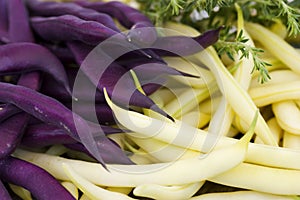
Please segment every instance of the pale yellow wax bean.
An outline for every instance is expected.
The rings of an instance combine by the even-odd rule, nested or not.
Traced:
[[[227,134],[231,126],[234,115],[234,113],[231,107],[228,103],[225,97],[223,96],[219,105],[216,111],[213,115],[208,127],[208,130],[206,130],[210,133],[207,135],[206,142],[205,142],[203,147],[202,148],[202,152],[207,153],[211,151],[215,146],[216,143],[219,139]]]
[[[200,156],[200,152],[188,149],[186,149],[170,144],[154,139],[149,138],[147,139],[143,139],[134,137],[130,137],[136,144],[142,148],[150,155],[157,159],[161,162],[171,162],[180,159],[185,159]]]
[[[276,118],[274,117],[272,118],[271,119],[267,121],[267,123],[271,130],[278,144],[279,144],[283,134],[283,131],[277,122]],[[259,137],[256,137],[254,141],[256,143],[263,144],[263,143]]]
[[[32,200],[32,197],[30,192],[26,189],[20,186],[19,186],[13,184],[9,184],[10,189],[21,198],[24,200]]]
[[[134,154],[129,156],[129,157],[132,161],[133,162],[137,164],[142,165],[154,163],[153,160],[154,159],[150,159],[148,158],[149,156],[148,157],[135,153]]]
[[[226,68],[220,59],[217,53],[213,47],[209,47],[202,51],[194,55],[187,57],[187,59],[195,60],[195,63],[202,63],[206,65],[211,71],[215,77],[220,90],[227,100],[232,107],[236,114],[240,116],[249,126],[252,122],[252,118],[255,114],[257,108],[248,94],[245,90],[243,90],[236,80],[233,77]],[[263,117],[259,113],[259,115],[255,132],[259,135],[266,144],[277,145]],[[174,25],[173,29],[179,31],[184,30],[189,32],[193,34],[198,31],[188,26],[182,25],[175,27]]]
[[[290,170],[284,169],[274,168],[252,164],[245,163],[241,163],[240,165],[219,175],[207,180],[217,183],[225,185],[230,186],[252,190],[256,191],[269,193],[279,195],[300,195],[300,186],[299,182],[300,176],[300,170]],[[278,161],[282,157],[278,156]]]
[[[118,134],[120,133],[116,134],[112,134],[108,135],[108,137],[117,143],[121,148],[122,149],[124,149],[124,145],[125,135],[122,133]]]
[[[227,134],[226,133],[226,137],[232,138],[236,136],[239,132],[239,130],[232,126],[231,126]]]
[[[174,93],[170,89],[163,87],[159,89],[152,94],[148,96],[159,106],[162,107],[170,101],[174,99],[176,97]]]
[[[177,96],[177,98],[165,105],[163,108],[167,113],[176,118],[192,110],[202,101],[208,98],[209,98],[210,94],[216,90],[216,87],[212,88],[212,91],[210,91],[206,88],[200,89],[187,88],[186,91],[181,94]]]
[[[61,182],[61,185],[65,187],[75,199],[78,199],[78,190],[76,186],[72,183],[68,181],[65,181]]]
[[[153,119],[136,112],[128,111],[114,105],[113,109],[116,114],[117,118],[121,124],[126,125],[127,128],[136,131],[129,134],[138,137],[147,138],[151,137],[183,148],[187,148],[200,151],[201,152],[204,144],[207,140],[207,131],[195,128],[178,121],[174,123],[169,122],[169,120],[163,121]],[[246,162],[256,163],[264,165],[295,169],[300,169],[300,151],[296,151],[284,148],[273,147],[268,145],[259,145],[250,143],[249,149],[246,158]],[[229,144],[233,144],[236,140],[232,138],[225,137],[221,137],[217,143],[217,147],[225,146]],[[278,155],[282,159],[278,160]]]
[[[226,192],[210,193],[197,196],[194,197],[189,200],[295,200],[294,196],[275,195],[271,194],[254,191],[238,191],[234,192]]]
[[[281,128],[291,133],[295,134],[300,135],[300,111],[297,105],[294,101],[290,100],[286,100],[288,101],[283,101],[275,103],[272,104],[272,108],[275,115],[277,121]]]
[[[296,103],[299,109],[300,109],[300,100],[295,100]]]
[[[80,200],[93,200],[91,199],[87,196],[87,195],[83,194],[80,198]]]
[[[100,185],[119,187],[135,187],[142,184],[176,185],[180,185],[203,181],[211,177],[213,177],[235,167],[243,161],[246,153],[249,141],[253,135],[253,129],[250,129],[245,136],[232,145],[217,149],[202,157],[197,156],[193,158],[164,163],[160,163],[148,165],[107,165],[107,170],[97,163],[90,163],[77,160],[73,160],[45,154],[33,153],[22,150],[16,150],[14,155],[33,163],[43,168],[58,179],[65,180],[76,179],[74,183],[78,183],[77,179],[74,175],[79,175],[89,182]],[[69,172],[68,176],[63,172],[62,167],[63,164],[70,166],[76,173],[72,173],[68,170],[66,171]],[[83,188],[86,189],[90,189],[94,187]],[[76,185],[82,190],[84,189]]]
[[[286,130],[283,135],[283,147],[287,148],[300,150],[300,135],[296,135],[288,132]]]
[[[194,127],[198,128],[205,127],[203,126],[207,125],[211,118],[211,116],[207,114],[203,113],[200,111],[191,111],[183,115],[181,119],[178,119]]]
[[[107,187],[106,190],[114,192],[121,193],[127,195],[132,191],[132,188],[128,187]]]
[[[50,147],[45,153],[52,155],[56,155],[58,156],[63,154],[67,152],[68,150],[67,148],[62,145],[54,145]]]
[[[165,57],[164,59],[168,64],[171,67],[176,69],[199,77],[200,78],[187,77],[179,76],[175,76],[173,77],[177,79],[176,80],[180,81],[195,88],[202,88],[207,86],[210,82],[214,80],[214,78],[212,74],[209,70],[203,68],[183,58],[179,57]]]
[[[271,80],[268,81],[263,84],[259,83],[256,79],[252,79],[251,84],[251,88],[261,87],[267,85],[275,84],[279,84],[287,82],[298,81],[300,80],[300,75],[296,73],[289,69],[280,69],[282,70],[277,70],[269,72],[270,77],[271,75]]]
[[[300,62],[300,58],[299,54],[295,49],[294,47],[293,47],[284,40],[274,33],[261,25],[253,23],[246,23],[246,30],[248,31],[252,38],[260,42],[264,47],[266,49],[270,52],[287,66],[294,71],[300,74],[300,68],[299,64]]]
[[[221,101],[221,97],[219,96],[217,97],[209,98],[199,104],[199,110],[202,112],[210,115],[216,111],[217,107],[216,105],[220,105],[219,104]]]
[[[144,184],[136,187],[133,191],[134,195],[139,196],[146,197],[154,199],[163,200],[183,200],[188,199],[196,193],[202,186],[205,182],[206,181],[202,181],[202,182],[193,183],[185,185],[173,186],[165,186],[153,184]]]
[[[265,106],[277,102],[287,100],[299,99],[300,97],[300,81],[294,81],[290,82],[277,84],[264,85],[264,86],[254,88],[250,88],[248,92],[255,104],[259,107]]]
[[[81,176],[69,165],[65,163],[62,163],[62,166],[65,172],[71,181],[85,194],[90,198],[94,200],[101,200],[105,199],[116,200],[132,200],[134,199],[130,197],[121,193],[109,191],[100,187],[95,185],[88,180]]]

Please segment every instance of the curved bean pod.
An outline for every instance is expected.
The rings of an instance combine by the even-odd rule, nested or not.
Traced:
[[[43,47],[39,45],[30,43],[14,43],[0,46],[0,74],[8,74],[17,73],[36,70],[41,70],[53,75],[59,83],[63,85],[66,91],[71,94],[68,82],[66,73],[64,67],[61,63],[53,54]]]
[[[98,12],[92,9],[85,8],[77,4],[73,3],[67,3],[49,2],[45,2],[34,0],[26,0],[26,2],[29,8],[34,15],[43,16],[52,16],[69,15],[73,15],[85,20],[90,21],[94,21],[98,22],[111,29],[115,31],[120,32],[120,31],[116,26],[112,18],[108,15],[104,13]]]
[[[100,55],[94,55],[95,52],[92,52],[92,54],[89,58],[85,60],[86,62],[82,64],[80,70],[83,72],[81,76],[86,75],[95,86],[101,91],[103,87],[107,88],[108,93],[112,96],[114,100],[123,105],[127,106],[132,105],[146,108],[150,108],[155,111],[171,119],[172,119],[169,115],[162,110],[148,97],[144,95],[136,89],[136,87],[131,77],[126,69],[118,64],[114,62],[109,66],[102,66],[101,64],[97,63],[98,68],[95,68],[96,57]],[[80,46],[75,43],[69,43],[71,49],[75,56],[80,60],[84,57]],[[76,89],[79,85],[77,81]],[[86,82],[80,81],[81,84]],[[89,87],[90,91],[94,88],[90,88]]]
[[[125,164],[132,163],[124,154],[119,148],[114,148],[113,144],[110,148],[108,148],[99,142],[96,143],[95,139],[90,130],[90,128],[87,122],[67,108],[62,104],[54,99],[32,90],[25,87],[14,85],[7,83],[0,83],[0,101],[14,104],[15,105],[26,112],[43,121],[54,125],[60,127],[65,130],[68,134],[76,140],[82,142],[83,144],[89,151],[100,163],[104,165],[101,155],[101,153],[109,153],[116,163],[120,162]],[[104,142],[108,141],[103,132],[98,132],[98,137],[103,137],[101,138]]]
[[[155,47],[154,52],[161,56],[179,56],[177,55],[184,56],[191,55],[201,51],[211,45],[215,43],[219,38],[219,34],[220,30],[224,27],[219,27],[219,28],[207,31],[200,35],[195,37],[179,36],[158,37],[157,39],[152,46]]]
[[[125,28],[131,29],[128,34],[128,39],[131,40],[136,41],[140,43],[152,44],[156,40],[157,36],[156,31],[153,27],[153,25],[149,18],[147,17],[139,11],[123,3],[115,1],[109,2],[93,2],[81,1],[77,1],[77,3],[85,7],[96,10],[99,12],[106,13],[112,16],[118,20]]]
[[[58,144],[67,144],[76,143],[77,141],[71,137],[70,136],[66,131],[61,128],[58,127],[50,124],[41,123],[39,124],[29,125],[26,129],[23,137],[21,143],[22,145],[30,147],[43,147]],[[103,130],[105,134],[110,134],[119,133],[123,131],[116,128],[114,128],[110,127],[101,125],[101,129]],[[94,129],[95,133],[97,133],[98,129]]]
[[[76,105],[75,112],[82,117],[87,120],[92,121],[95,123],[106,124],[115,124],[114,116],[113,115],[112,111],[108,105],[103,103],[101,104],[96,104],[93,102],[88,102],[80,103],[79,101],[78,105],[76,102]],[[98,122],[93,120],[97,120],[90,116],[92,112],[95,112],[97,117]],[[67,107],[72,108],[72,104],[66,104]]]
[[[31,17],[31,24],[34,30],[38,34],[44,39],[48,41],[80,41],[92,45],[96,45],[100,42],[116,34],[117,32],[97,22],[93,21],[86,21],[75,16],[71,15],[61,15],[63,16],[47,17]]]
[[[41,168],[30,163],[13,157],[9,157],[0,161],[0,169],[1,173],[0,174],[1,179],[14,184],[22,186],[27,189],[32,193],[34,197],[40,200],[60,199],[69,200],[74,200],[74,197],[62,186],[60,184],[56,179],[47,172]]]
[[[58,127],[52,125],[46,124],[37,124],[35,125],[31,125],[27,127],[23,136],[21,143],[21,145],[29,147],[44,147],[56,144],[63,144],[74,143],[78,142],[68,135],[66,131]]]
[[[11,154],[15,149],[19,143],[23,134],[23,132],[26,126],[29,119],[29,117],[26,113],[22,112],[11,117],[4,121],[0,124],[0,131],[1,129],[0,136],[1,140],[0,141],[0,159],[2,159]]]
[[[12,199],[5,187],[1,181],[0,179],[0,199],[3,200],[12,200]]]
[[[8,0],[1,0],[0,3],[0,42],[8,42],[8,13],[7,4]]]
[[[0,106],[0,123],[10,117],[22,111],[17,107],[11,104],[4,104]]]
[[[22,0],[9,0],[8,2],[9,22],[9,40],[15,42],[33,42],[34,38],[29,24],[29,19],[28,15],[27,10]]]

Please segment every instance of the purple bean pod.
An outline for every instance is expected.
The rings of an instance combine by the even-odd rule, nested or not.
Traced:
[[[0,124],[3,121],[16,114],[22,112],[19,108],[11,104],[2,104],[0,107]]]
[[[22,112],[20,113],[15,115],[2,122],[0,125],[0,136],[1,140],[0,141],[0,160],[6,157],[12,153],[20,142],[25,128],[29,119],[29,115],[26,113]]]
[[[71,15],[61,15],[63,16],[47,17],[31,17],[31,24],[35,32],[44,39],[48,41],[80,41],[92,45],[96,45],[100,42],[116,34],[117,32],[97,22],[93,21],[86,21],[75,16]]]
[[[8,35],[8,5],[8,0],[0,0],[0,42],[6,43],[9,42]]]
[[[35,125],[31,125],[27,127],[23,136],[21,143],[22,146],[30,147],[35,148],[47,147],[48,146],[58,144],[63,144],[76,143],[77,141],[68,135],[68,133],[63,129],[53,125],[47,124],[37,124]]]
[[[150,98],[144,95],[136,89],[136,87],[128,71],[128,70],[114,62],[108,67],[102,65],[98,63],[96,57],[99,57],[99,55],[94,55],[94,51],[91,56],[80,68],[83,73],[80,74],[85,74],[96,87],[101,91],[105,87],[108,93],[113,99],[115,101],[126,107],[130,105],[146,108],[148,108],[165,116],[172,120],[174,119],[170,116],[156,105]],[[85,57],[82,53],[80,46],[74,43],[69,43],[70,48],[74,55],[79,58]],[[91,95],[94,88],[90,87],[92,88],[87,88]],[[95,58],[92,56],[96,56]]]
[[[150,19],[143,14],[138,10],[131,7],[123,3],[115,1],[107,2],[89,2],[83,0],[75,2],[87,8],[93,9],[99,12],[105,13],[117,19],[122,25],[130,30],[128,34],[128,39],[138,43],[145,44],[151,44],[157,39],[157,34],[155,29]]]
[[[51,200],[56,199],[71,200],[75,200],[75,198],[51,175],[43,169],[26,161],[21,160],[13,157],[9,157],[0,161],[0,175],[1,179],[11,183],[17,185],[21,186],[29,190],[34,197],[39,200]]]
[[[43,16],[47,17],[52,16],[69,15],[73,15],[78,17],[87,21],[94,21],[98,22],[111,29],[117,32],[121,32],[120,31],[116,26],[112,18],[108,15],[104,13],[98,12],[92,9],[85,8],[77,4],[73,3],[68,3],[48,2],[44,2],[36,0],[26,0],[27,5],[33,15],[38,16]]]
[[[11,196],[10,195],[7,190],[3,184],[1,180],[0,181],[0,199],[3,200],[12,200]]]
[[[14,43],[0,46],[0,74],[9,74],[39,70],[47,72],[55,77],[58,82],[63,85],[66,91],[71,94],[66,73],[64,67],[61,63],[50,51],[43,47],[39,45],[31,43]]]
[[[76,104],[75,112],[82,117],[87,120],[91,121],[95,123],[106,124],[106,125],[111,124],[115,124],[116,122],[112,111],[108,105],[104,103],[100,104],[96,104],[93,102],[78,102],[80,103]],[[96,112],[97,119],[94,119],[91,115],[92,112]],[[67,107],[72,108],[72,104],[66,104]]]
[[[90,128],[86,121],[84,120],[78,115],[74,113],[63,105],[63,104],[54,99],[37,92],[31,89],[21,86],[11,84],[7,83],[0,83],[0,101],[14,104],[21,109],[37,118],[46,123],[52,124],[65,130],[72,137],[76,140],[82,143],[97,160],[105,167],[104,163],[101,156],[102,152],[108,153],[107,150],[103,149],[105,145],[100,144],[95,142],[95,135],[91,134]],[[117,148],[113,148],[109,154],[114,157],[116,162],[127,164],[133,164],[124,154],[121,149]],[[102,137],[107,139],[102,131],[97,134]]]
[[[23,1],[21,0],[10,0],[8,1],[9,21],[9,38],[11,42],[34,42],[34,38],[30,27],[28,13]]]
[[[21,142],[21,145],[28,147],[38,148],[52,145],[61,144],[72,144],[77,142],[76,140],[71,137],[70,136],[65,130],[56,126],[49,124],[41,123],[39,124],[29,125],[26,129]],[[101,125],[101,129],[103,130],[105,134],[111,134],[118,133],[122,132],[122,130],[115,128],[110,127]],[[95,132],[99,130],[98,126],[94,131],[91,132]],[[92,130],[94,125],[90,124],[89,124]]]
[[[64,88],[59,85],[54,79],[54,78],[46,74],[43,78],[43,82],[41,90],[42,93],[64,102],[71,102],[72,100],[71,96],[64,90]],[[79,102],[80,101],[86,101],[91,100],[87,91],[87,88],[94,88],[94,86],[91,82],[87,77],[82,77],[84,80],[84,84],[79,85],[76,89],[77,89],[76,96]],[[70,86],[73,87],[75,79],[77,74],[78,68],[66,68],[66,70]],[[96,90],[94,99],[96,103],[104,103],[105,101],[104,96],[102,92],[98,90]]]
[[[218,41],[219,37],[219,33],[223,26],[219,27],[219,28],[207,31],[200,35],[195,37],[179,36],[158,37],[156,41],[154,42],[153,47],[156,49],[152,49],[154,52],[161,56],[186,56],[194,54],[201,51],[211,45],[212,45]]]

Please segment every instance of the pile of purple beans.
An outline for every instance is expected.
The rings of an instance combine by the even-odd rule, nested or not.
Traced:
[[[140,44],[164,44],[187,55],[200,50],[186,47],[183,53],[182,48],[189,38],[181,36],[165,37],[158,37],[154,28],[147,31],[138,31],[148,27],[154,27],[147,17],[137,10],[119,2],[97,2],[79,1],[71,3],[43,2],[35,0],[0,0],[0,103],[0,200],[7,200],[12,199],[7,189],[7,184],[11,183],[28,189],[35,199],[74,199],[67,190],[62,187],[57,180],[44,170],[28,162],[13,157],[12,155],[16,148],[41,148],[59,144],[64,145],[68,148],[83,152],[97,160],[105,167],[105,163],[134,164],[115,143],[106,136],[115,133],[119,133],[123,130],[109,126],[115,124],[112,112],[104,100],[103,87],[107,89],[109,95],[114,97],[120,105],[127,104],[138,107],[149,108],[167,117],[172,118],[168,114],[158,108],[148,96],[162,85],[154,84],[148,84],[142,85],[146,95],[137,90],[133,81],[129,78],[120,93],[113,93],[114,87],[118,80],[131,69],[142,64],[149,64],[154,66],[143,68],[142,73],[138,74],[139,78],[143,80],[143,75],[155,77],[159,74],[173,75],[177,73],[181,75],[189,75],[177,71],[167,65],[161,57],[166,55],[171,56],[177,56],[170,52],[151,48],[146,48],[132,51],[123,55],[103,70],[101,66],[80,67],[87,55],[99,44],[112,36],[119,34],[119,44],[112,44],[111,49],[120,47],[127,48],[134,47],[138,49]],[[192,39],[205,47],[211,45],[218,39],[218,29],[207,32],[200,36]],[[72,93],[74,82],[79,71],[84,73],[85,85],[76,89],[76,98]],[[97,88],[92,109],[86,101],[90,99],[86,91],[87,86]],[[100,80],[92,75],[96,67],[104,72]],[[125,34],[121,33],[114,20],[130,31]],[[102,131],[96,133],[97,138],[93,138],[95,124],[100,125]],[[93,121],[89,117],[94,108],[97,116],[97,122]],[[72,103],[75,98],[78,105],[75,114],[72,108]],[[84,142],[81,138],[87,138]]]

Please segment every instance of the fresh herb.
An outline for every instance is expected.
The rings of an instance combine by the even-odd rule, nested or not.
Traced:
[[[243,16],[246,21],[250,21],[262,24],[265,26],[269,26],[277,21],[281,21],[285,26],[290,36],[295,36],[300,33],[300,25],[299,21],[300,17],[300,4],[296,1],[274,0],[219,0],[189,0],[185,1],[181,0],[168,0],[163,1],[157,0],[137,0],[141,4],[141,8],[152,20],[156,25],[161,26],[164,22],[169,20],[178,21],[192,26],[201,31],[204,31],[224,24],[227,28],[221,32],[219,41],[214,45],[220,55],[226,53],[232,60],[238,52],[242,53],[240,58],[246,57],[247,59],[251,53],[254,62],[254,66],[253,70],[257,70],[260,74],[259,81],[263,83],[270,79],[267,68],[266,67],[270,65],[259,57],[263,50],[258,48],[252,47],[246,44],[247,40],[240,31],[237,35],[237,31],[231,31],[234,30],[233,22],[237,20],[236,10],[234,5],[237,4],[241,5]]]

